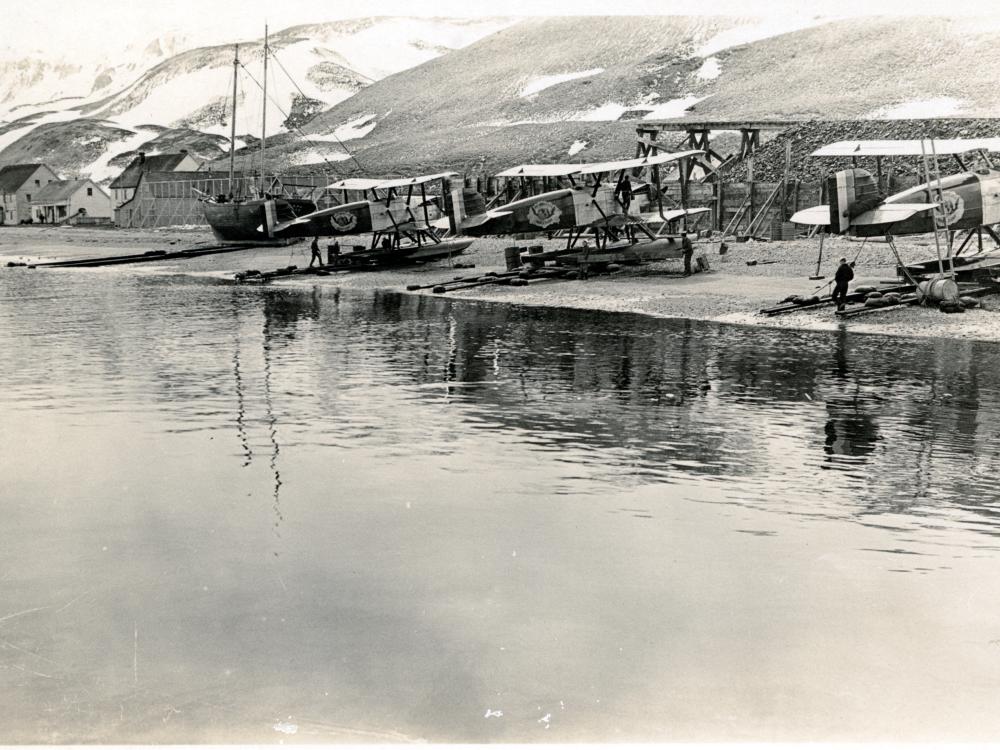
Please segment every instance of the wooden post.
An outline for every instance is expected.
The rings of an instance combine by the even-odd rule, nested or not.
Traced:
[[[816,274],[810,277],[810,280],[819,280],[825,277],[821,273],[821,267],[823,251],[823,245],[825,236],[825,232],[823,231],[823,227],[820,227],[820,233],[819,252],[817,261]]]
[[[781,193],[781,205],[780,214],[782,222],[786,221],[788,217],[786,212],[787,200],[787,189],[790,169],[791,151],[791,141],[786,139],[785,146],[785,157],[783,179]]]
[[[687,208],[688,189],[688,185],[690,177],[690,173],[687,164],[691,160],[688,158],[682,158],[679,170],[680,202],[682,208]],[[685,215],[681,219],[682,228],[682,232],[687,231],[687,216]]]
[[[720,179],[716,181],[716,223],[718,231],[723,231],[725,228],[724,209],[724,181]]]
[[[749,224],[755,214],[754,180],[754,157],[751,156],[747,158],[748,164],[748,179],[749,197],[748,201],[749,205],[749,210],[747,215],[748,219],[748,230],[749,228]]]

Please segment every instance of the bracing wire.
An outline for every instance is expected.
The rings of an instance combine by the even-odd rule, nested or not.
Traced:
[[[290,75],[276,55],[272,53],[272,58],[288,79],[303,98],[309,98],[291,75]],[[357,166],[358,168],[363,170],[363,168],[351,151],[346,147],[341,139],[336,135],[336,128],[332,134],[338,144]]]
[[[290,116],[278,102],[269,94],[267,98],[288,121]],[[297,133],[304,140],[308,140],[308,136],[296,125],[290,124],[289,127]],[[241,66],[250,79],[263,90],[263,87],[241,62]],[[338,171],[332,163],[324,157],[320,155],[326,165],[333,171]],[[360,169],[361,166],[353,156],[348,153]]]

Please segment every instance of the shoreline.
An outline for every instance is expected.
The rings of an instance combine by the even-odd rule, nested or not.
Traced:
[[[793,294],[807,294],[829,281],[840,257],[857,258],[856,276],[851,288],[896,279],[896,260],[885,243],[864,243],[837,237],[825,241],[821,281],[808,280],[816,272],[817,241],[727,242],[727,253],[719,255],[719,240],[702,240],[695,243],[695,255],[704,254],[712,270],[682,278],[680,261],[658,262],[580,280],[541,281],[526,287],[481,287],[435,295],[429,290],[405,291],[408,283],[438,283],[459,276],[478,276],[503,269],[503,247],[529,244],[504,238],[478,239],[456,262],[476,264],[473,269],[455,269],[441,263],[363,273],[338,273],[325,277],[293,277],[273,282],[272,287],[337,286],[346,289],[379,290],[434,297],[544,307],[638,314],[658,318],[685,319],[762,328],[827,332],[846,329],[854,333],[919,338],[1000,342],[1000,295],[983,297],[983,307],[952,316],[931,308],[906,306],[847,321],[834,317],[832,307],[765,318],[758,312]],[[0,262],[114,255],[158,249],[176,249],[213,242],[208,229],[115,230],[72,227],[0,227]],[[305,242],[289,246],[267,247],[176,262],[154,262],[125,266],[130,272],[182,274],[229,278],[237,271],[253,268],[264,270],[291,265],[308,266],[309,248]],[[907,237],[897,242],[901,258],[908,263],[935,257],[933,237]],[[560,240],[530,240],[549,249],[562,245]],[[5,273],[35,270],[2,268]]]

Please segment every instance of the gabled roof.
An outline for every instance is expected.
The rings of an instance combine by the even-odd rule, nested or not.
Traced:
[[[216,180],[223,179],[228,180],[229,175],[228,171],[162,171],[148,170],[143,173],[142,178],[145,183],[199,181]],[[114,182],[110,187],[115,187]],[[235,179],[240,180],[239,175]]]
[[[13,193],[22,187],[27,180],[29,180],[36,170],[45,165],[38,163],[23,164],[11,165],[0,168],[0,192],[9,193]]]
[[[133,188],[138,185],[141,174],[145,172],[172,172],[190,154],[184,153],[169,153],[155,155],[137,156],[109,186],[113,189],[122,189]]]
[[[104,191],[90,180],[61,180],[52,182],[41,187],[38,193],[33,196],[32,204],[53,204],[68,201],[77,191],[86,186],[94,187],[104,195]]]

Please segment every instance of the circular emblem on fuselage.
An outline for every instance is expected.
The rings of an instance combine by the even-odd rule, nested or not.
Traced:
[[[964,199],[961,195],[954,191],[942,191],[942,199],[943,203],[942,207],[946,220],[947,225],[950,226],[960,221],[964,214]]]
[[[532,205],[528,210],[527,217],[529,222],[543,228],[558,223],[561,213],[560,209],[553,203],[546,200],[542,200]]]
[[[343,232],[349,231],[356,226],[358,221],[357,216],[353,213],[345,211],[336,213],[331,216],[331,223],[334,229]]]

